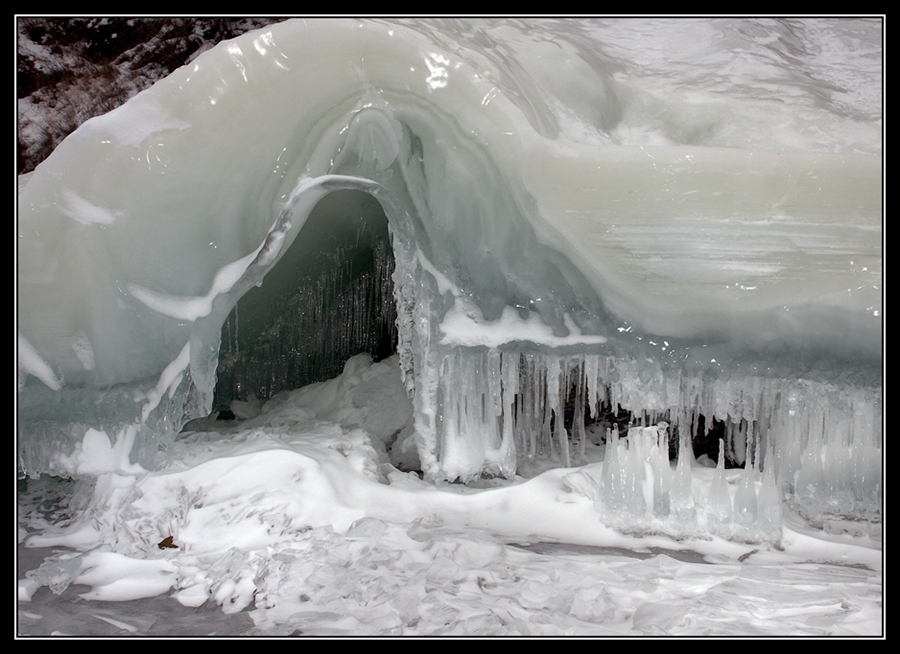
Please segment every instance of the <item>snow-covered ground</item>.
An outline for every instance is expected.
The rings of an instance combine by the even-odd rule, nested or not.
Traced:
[[[352,359],[340,378],[280,395],[248,412],[259,414],[240,422],[203,421],[179,439],[172,467],[147,473],[127,461],[127,447],[115,447],[104,435],[85,441],[81,459],[72,463],[97,478],[93,484],[45,478],[20,482],[19,505],[20,566],[18,628],[19,635],[364,635],[397,636],[479,635],[878,636],[883,635],[883,565],[880,525],[857,525],[857,535],[830,535],[807,527],[798,516],[786,515],[780,540],[744,543],[708,535],[707,512],[716,497],[716,469],[695,463],[691,471],[696,523],[658,518],[631,528],[611,517],[595,494],[602,488],[602,463],[577,469],[526,467],[535,476],[473,486],[429,483],[390,465],[383,441],[365,430],[383,433],[408,410],[397,397],[400,381],[395,358],[374,365],[363,355]],[[726,472],[727,499],[733,504],[744,470]],[[651,490],[653,474],[648,463],[642,491]],[[42,563],[20,544],[50,556]],[[589,458],[601,460],[603,447],[595,448]]]

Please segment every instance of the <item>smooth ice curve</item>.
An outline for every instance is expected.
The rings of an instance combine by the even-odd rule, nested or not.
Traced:
[[[504,69],[490,51],[498,43],[527,64],[529,41],[483,27],[489,45],[480,46],[465,29],[370,20],[290,20],[218,45],[121,107],[82,125],[21,185],[18,202],[18,294],[20,342],[31,344],[19,375],[22,436],[47,439],[48,423],[110,428],[140,420],[147,438],[165,441],[187,420],[210,409],[222,323],[242,294],[259,283],[302,233],[306,218],[319,199],[341,189],[364,190],[380,201],[388,218],[400,278],[397,294],[410,301],[401,343],[420,375],[410,387],[422,394],[426,372],[447,364],[453,347],[503,349],[512,335],[525,350],[656,358],[666,367],[674,350],[702,372],[711,364],[696,358],[700,348],[712,344],[720,361],[777,369],[776,376],[861,374],[868,385],[881,357],[881,161],[876,155],[783,151],[774,140],[769,148],[613,145],[600,134],[607,118],[571,99],[603,92],[611,114],[622,91],[603,67],[583,65],[561,86],[577,48],[565,39],[536,66]],[[494,455],[489,448],[460,467],[459,477],[469,476]],[[93,351],[93,367],[85,367],[72,343],[78,337]],[[39,468],[52,458],[33,444],[28,465]],[[418,428],[427,432],[434,408],[420,403]],[[563,119],[585,124],[580,140],[558,126]],[[186,373],[181,381],[166,375],[174,367]]]

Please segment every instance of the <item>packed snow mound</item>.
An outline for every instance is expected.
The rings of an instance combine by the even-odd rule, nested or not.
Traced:
[[[701,415],[727,423],[729,448],[737,461],[761,459],[770,446],[790,483],[831,478],[855,502],[869,507],[881,491],[870,475],[881,446],[882,238],[880,104],[870,102],[879,77],[861,76],[840,94],[829,85],[829,99],[792,74],[777,90],[765,81],[771,69],[795,68],[795,59],[771,63],[769,48],[739,38],[724,51],[750,58],[756,66],[734,72],[734,58],[700,57],[735,86],[726,104],[710,87],[687,95],[630,55],[613,22],[291,20],[221,43],[119,108],[85,123],[19,186],[18,250],[20,466],[28,472],[50,471],[82,442],[87,428],[113,434],[139,422],[133,460],[149,469],[157,466],[185,421],[211,414],[227,319],[239,351],[248,330],[278,352],[266,374],[279,378],[292,355],[280,314],[264,325],[251,293],[266,288],[268,305],[295,306],[298,284],[278,267],[301,265],[291,253],[323,237],[312,216],[323,201],[337,197],[342,215],[330,255],[304,272],[354,317],[387,298],[396,312],[399,364],[413,407],[412,441],[428,478],[469,481],[484,475],[513,476],[521,456],[555,456],[563,466],[584,458],[584,424],[565,415],[574,401],[593,417],[600,402],[654,419],[663,413],[685,442]],[[807,41],[809,53],[860,38],[840,24],[821,23],[806,32],[785,24],[785,42]],[[708,48],[729,31],[727,23],[690,23]],[[847,461],[814,460],[808,451],[849,451]],[[802,61],[814,77],[832,70],[811,55]],[[366,320],[341,320],[321,341],[352,339],[337,327]],[[385,221],[388,236],[365,231],[376,219]],[[644,57],[666,48],[651,38]]]

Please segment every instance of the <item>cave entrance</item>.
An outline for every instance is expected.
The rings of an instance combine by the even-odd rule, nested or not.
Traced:
[[[378,361],[395,353],[397,345],[396,311],[393,296],[394,259],[386,215],[379,201],[363,190],[342,189],[330,192],[316,204],[288,251],[266,275],[264,283],[242,296],[223,325],[213,410],[225,411],[233,400],[268,399],[277,393],[338,376],[348,358],[366,352]]]

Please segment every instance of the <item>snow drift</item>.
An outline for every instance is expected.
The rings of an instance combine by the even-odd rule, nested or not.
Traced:
[[[878,514],[881,503],[882,208],[880,147],[846,127],[826,103],[792,104],[788,113],[764,93],[724,109],[651,93],[613,57],[591,47],[589,30],[548,23],[291,20],[224,42],[105,116],[85,122],[32,174],[21,179],[18,199],[19,465],[24,473],[74,474],[97,430],[114,436],[119,450],[134,442],[122,465],[162,466],[179,428],[213,410],[333,376],[354,353],[388,354],[395,339],[400,368],[414,408],[409,438],[428,479],[471,481],[483,475],[512,476],[523,458],[554,458],[564,468],[583,462],[587,425],[604,407],[633,413],[636,421],[685,444],[719,420],[731,461],[760,469],[773,460],[781,495],[814,516]]]

